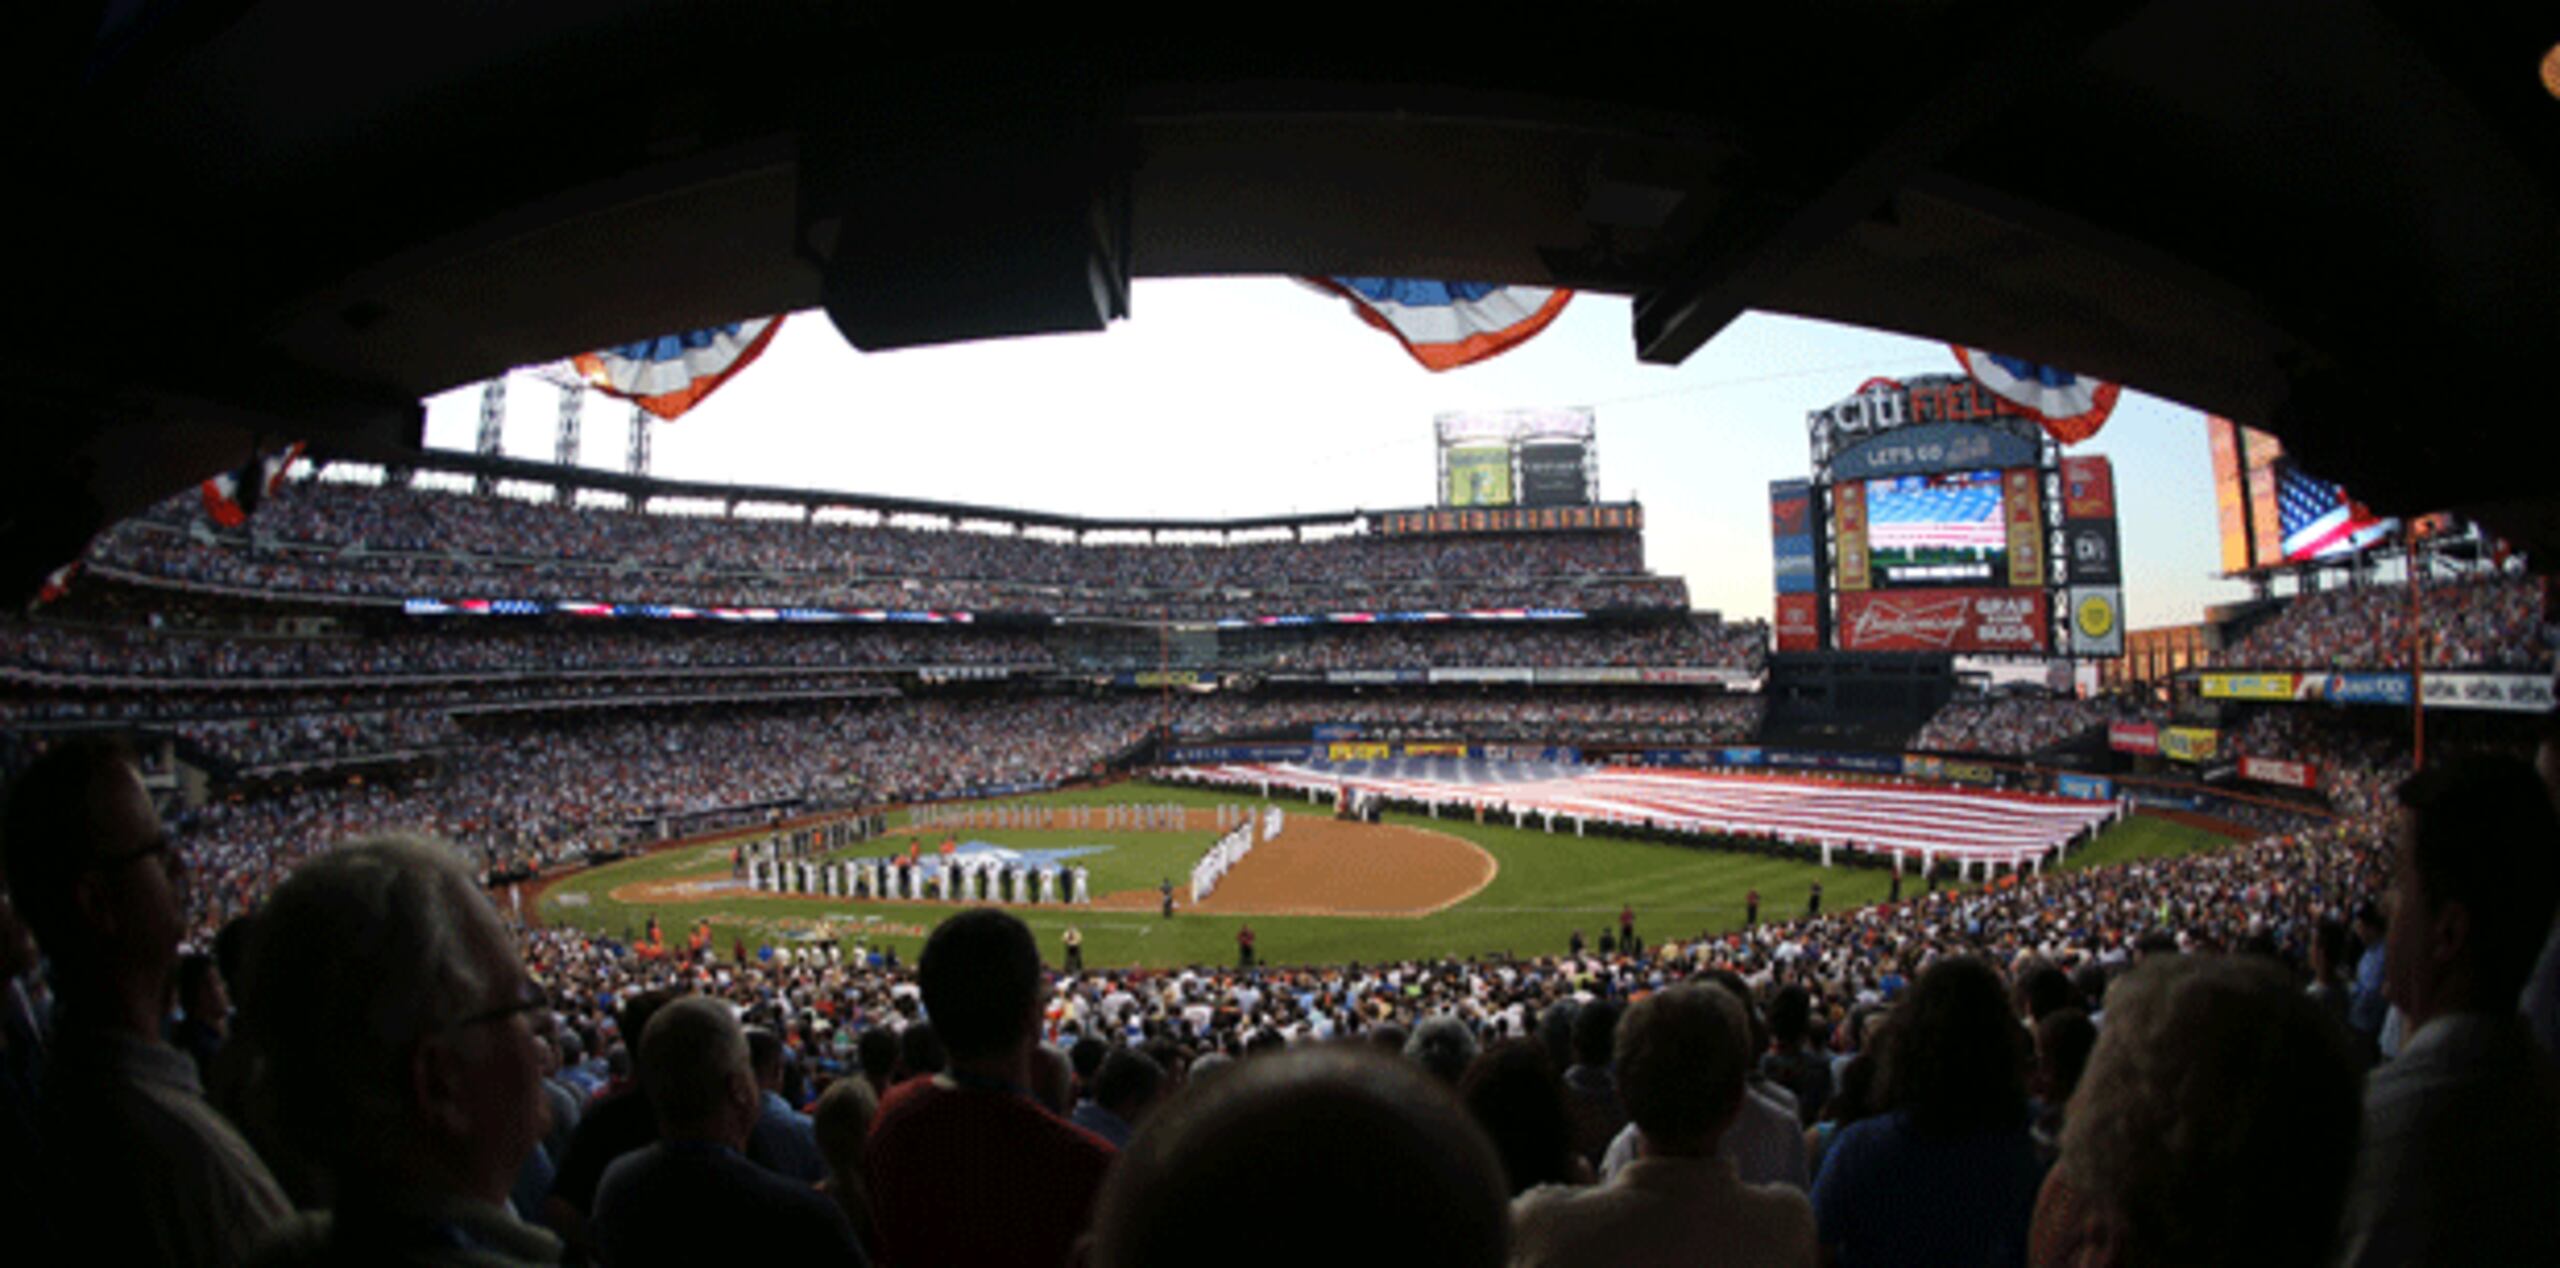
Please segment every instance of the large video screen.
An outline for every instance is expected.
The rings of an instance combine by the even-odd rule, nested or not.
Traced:
[[[1999,586],[2008,584],[2008,537],[2003,516],[2004,496],[2002,472],[1994,470],[1974,470],[1869,480],[1864,487],[1871,578],[1874,588]]]

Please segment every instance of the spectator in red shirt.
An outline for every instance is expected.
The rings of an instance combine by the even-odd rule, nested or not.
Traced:
[[[1114,1149],[1035,1102],[1029,1089],[1044,992],[1036,941],[1021,920],[994,908],[963,912],[935,928],[917,971],[925,1008],[948,1053],[949,1068],[941,1075],[910,1080],[892,1089],[882,1106],[865,1152],[882,1260],[891,1265],[1063,1263],[1085,1229]]]

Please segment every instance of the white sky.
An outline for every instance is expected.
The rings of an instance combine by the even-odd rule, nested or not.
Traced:
[[[1961,372],[1946,344],[1813,321],[1752,313],[1675,368],[1641,364],[1633,357],[1629,300],[1584,293],[1541,337],[1486,363],[1434,375],[1335,300],[1284,278],[1140,281],[1129,318],[1105,331],[862,355],[844,343],[821,313],[793,316],[760,360],[675,424],[655,424],[653,470],[658,476],[896,495],[1097,516],[1201,518],[1426,506],[1436,498],[1432,418],[1442,410],[1593,406],[1601,497],[1644,502],[1649,566],[1688,579],[1694,606],[1740,618],[1772,613],[1768,481],[1807,474],[1804,414],[1848,395],[1869,376]],[[2142,627],[2195,621],[2204,605],[2243,597],[2244,587],[2220,579],[2210,470],[2200,412],[2128,391],[2104,432],[2072,450],[2115,459],[2130,624]],[[553,455],[557,392],[522,375],[510,383],[505,451],[545,462]],[[593,395],[585,403],[583,464],[618,470],[627,449],[628,406]],[[430,399],[427,444],[467,451],[477,435],[477,386]]]

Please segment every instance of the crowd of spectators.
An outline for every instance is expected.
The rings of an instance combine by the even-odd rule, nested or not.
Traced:
[[[491,1226],[471,1233],[547,1260],[564,1240],[618,1263],[642,1261],[655,1207],[630,1196],[671,1151],[810,1178],[758,1137],[808,1111],[864,1123],[821,1161],[834,1209],[776,1197],[723,1224],[729,1252],[812,1236],[849,1262],[1062,1254],[1089,1229],[1097,1264],[1196,1262],[1205,1193],[1282,1175],[1306,1202],[1388,1203],[1475,1262],[1657,1262],[1746,1247],[1755,1261],[2079,1263],[2107,1252],[2180,1263],[2548,1262],[2554,1233],[2529,1213],[2560,1172],[2560,1111],[2513,1002],[2560,897],[2549,794],[2522,762],[2460,763],[2397,795],[2418,816],[2395,835],[2381,807],[2206,853],[2047,873],[1791,919],[1664,928],[1597,954],[1497,947],[1478,957],[1238,968],[1042,970],[1029,931],[997,911],[944,923],[913,968],[857,939],[752,947],[533,927],[504,949],[497,915],[433,844],[336,845],[369,808],[342,805],[304,851],[284,854],[275,822],[227,840],[194,833],[173,867],[197,942],[254,909],[241,1037],[197,1032],[212,1070],[230,1044],[309,1040],[263,1058],[291,1079],[215,1095],[267,1161],[231,1159],[246,1189],[223,1242],[374,1237],[382,1186],[450,1178],[451,1171],[380,1165],[403,1150],[469,1156]],[[440,1005],[524,1049],[506,1090],[376,1134],[320,1108],[405,1104],[349,1099],[392,999],[453,988],[402,973],[405,929],[460,926],[494,989]],[[107,979],[76,974],[91,944],[75,941],[12,801],[11,860],[84,1025]],[[969,1175],[998,1175],[1003,1220],[970,1221]],[[288,1201],[345,1203],[336,1229],[284,1214]],[[1338,1244],[1339,1229],[1274,1231],[1305,1254]],[[355,953],[344,962],[287,950],[276,930]],[[2437,932],[2391,932],[2387,989],[2380,899],[2389,885],[2391,919]],[[713,1205],[767,1181],[729,1175],[700,1198]],[[443,1083],[401,1073],[402,1095],[437,1096]],[[2408,1014],[2402,1038],[2381,1020],[2383,995]],[[432,912],[378,905],[440,893]],[[2360,1070],[2382,1059],[2358,1108]],[[538,813],[501,800],[482,814]]]
[[[2237,668],[2313,670],[2405,670],[2410,660],[2411,595],[2403,584],[2323,591],[2297,597],[2221,654],[2220,663]],[[2432,668],[2551,673],[2555,661],[2549,626],[2545,622],[2545,579],[2532,576],[2501,576],[2426,584],[2420,593],[2421,616],[2426,632],[2426,664]]]
[[[2125,697],[2101,696],[2084,699],[2024,697],[1952,700],[1930,718],[1910,744],[1921,751],[2025,756],[2084,735],[2093,729],[2118,722],[2159,721],[2165,717],[2157,708]]]
[[[177,499],[102,536],[91,557],[98,572],[215,587],[381,599],[422,596],[754,606],[1012,611],[1057,615],[1190,619],[1339,609],[1502,608],[1544,606],[1686,610],[1685,584],[1646,573],[1636,531],[1409,537],[1359,534],[1322,540],[1170,545],[1089,544],[1018,535],[636,513],[414,489],[377,488],[306,481],[288,486],[243,533],[214,533],[194,521],[192,502]]]
[[[1039,638],[1023,633],[966,629],[908,629],[779,627],[750,629],[543,628],[499,633],[447,628],[409,629],[379,637],[259,638],[122,628],[92,628],[0,622],[0,665],[48,674],[110,679],[268,680],[570,674],[689,674],[738,670],[789,670],[995,664],[1045,670],[1055,663]]]
[[[1697,666],[1761,672],[1767,660],[1769,637],[1765,622],[1726,623],[1705,617],[1641,626],[1492,628],[1433,626],[1418,628],[1378,627],[1329,633],[1275,657],[1270,667],[1280,670],[1328,670],[1484,666],[1523,666],[1537,668]]]

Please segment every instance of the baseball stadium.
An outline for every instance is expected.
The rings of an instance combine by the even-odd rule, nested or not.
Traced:
[[[2539,1213],[2560,1164],[2560,740],[2552,729],[2560,514],[2537,464],[2478,385],[2408,367],[2406,325],[2511,361],[2560,349],[2547,304],[2560,189],[2539,175],[2560,89],[2560,31],[2349,4],[2309,82],[2239,56],[2155,57],[2303,34],[2278,16],[2123,5],[2115,21],[1851,4],[1873,33],[1772,16],[1757,48],[1833,43],[1876,95],[1850,110],[1753,54],[1712,54],[1736,88],[1684,97],[1671,54],[1559,36],[1557,81],[1525,97],[1480,75],[1427,83],[1385,62],[1186,45],[1167,61],[1079,37],[986,60],[941,22],[894,64],[866,19],[677,2],[638,16],[566,13],[511,29],[392,4],[398,72],[356,84],[317,5],[106,14],[75,79],[94,116],[39,141],[58,258],[29,272],[27,298],[127,349],[169,342],[99,295],[171,297],[202,332],[184,352],[19,354],[39,413],[0,534],[14,608],[0,619],[0,1089],[13,1250],[156,1262],[1173,1264],[1231,1240],[1248,1192],[1340,1213],[1240,1256],[1350,1258],[1465,1263],[2555,1262]],[[2109,137],[2147,183],[2248,192],[2215,217],[2089,202],[2055,158]],[[1143,282],[1199,364],[1114,361]],[[519,154],[530,118],[640,124],[573,157]],[[134,1210],[88,1239],[41,1216],[112,1174]],[[2447,181],[2480,210],[2452,243],[2403,212]],[[2406,248],[2365,290],[2331,289],[2364,262],[2303,223]],[[2347,149],[2376,184],[2344,195],[2314,158]],[[432,182],[409,207],[370,201],[408,163]],[[2420,78],[2432,107],[2362,91]],[[2113,99],[2040,88],[2055,66]]]

